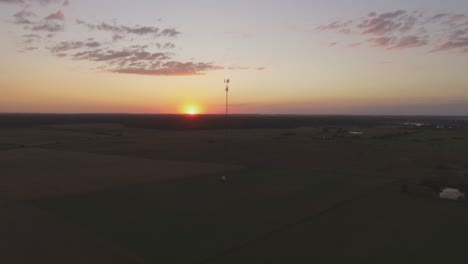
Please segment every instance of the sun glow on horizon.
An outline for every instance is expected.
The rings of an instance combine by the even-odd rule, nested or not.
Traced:
[[[185,114],[192,115],[196,115],[200,113],[200,109],[199,111],[198,107],[192,106],[188,106],[184,111]]]

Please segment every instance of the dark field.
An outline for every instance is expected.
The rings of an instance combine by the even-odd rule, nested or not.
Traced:
[[[463,117],[277,116],[234,116],[227,121],[222,116],[80,115],[0,115],[0,155],[1,181],[0,226],[3,240],[0,244],[0,263],[341,263],[439,263],[465,260],[468,246],[468,204],[463,201],[440,200],[437,195],[441,187],[463,188],[468,182],[468,122]]]

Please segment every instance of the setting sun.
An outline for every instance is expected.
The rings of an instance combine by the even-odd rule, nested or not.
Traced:
[[[195,107],[188,107],[185,112],[186,114],[191,115],[195,115],[199,114],[199,112],[197,108]]]

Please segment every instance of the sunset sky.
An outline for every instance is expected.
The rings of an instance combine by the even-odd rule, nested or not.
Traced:
[[[170,0],[0,0],[0,93],[0,112],[83,113],[181,113],[192,107],[203,113],[220,113],[224,110],[224,78],[232,79],[230,96],[233,113],[288,114],[391,114],[468,115],[468,1],[464,0],[384,0],[257,0],[222,1],[218,0],[182,1]]]

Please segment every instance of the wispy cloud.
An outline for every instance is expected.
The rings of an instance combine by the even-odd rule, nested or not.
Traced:
[[[350,48],[354,48],[358,47],[362,45],[362,43],[350,43],[352,44],[348,44],[347,47]]]
[[[30,19],[36,17],[36,15],[32,12],[24,9],[13,15],[14,18],[13,23],[18,24],[31,24],[35,23]]]
[[[329,24],[320,26],[316,29],[323,31],[330,30],[340,31],[344,29],[348,30],[350,25],[352,25],[353,21],[351,20],[349,20],[345,22],[337,21],[335,21]]]
[[[200,63],[186,62],[170,61],[160,63],[156,63],[146,68],[129,66],[131,67],[119,67],[109,71],[117,73],[147,75],[177,76],[198,75],[202,74],[207,71],[223,69],[223,67],[217,66],[210,63]]]
[[[25,2],[22,0],[0,0],[0,3],[13,4],[21,4]]]
[[[55,33],[63,30],[64,28],[65,14],[60,10],[45,17],[41,19],[32,10],[31,12],[26,6],[24,9],[14,14],[13,17],[12,23],[18,25],[23,25],[25,30],[38,31],[42,31],[51,33]]]
[[[335,21],[318,27],[317,30],[321,32],[332,32],[336,34],[343,34],[361,37],[362,41],[357,43],[367,43],[372,47],[381,48],[388,50],[399,50],[426,47],[432,52],[453,51],[464,53],[468,53],[468,15],[456,13],[430,13],[422,11],[397,10],[392,12],[379,13],[375,12],[369,12],[365,17],[353,20]],[[362,44],[351,43],[343,46],[350,47],[357,47]],[[332,47],[337,45],[328,44]]]
[[[69,50],[74,50],[82,48],[96,48],[102,45],[100,43],[96,41],[91,40],[87,42],[78,41],[72,42],[71,41],[67,42],[62,42],[52,47],[48,48],[52,53],[56,54],[71,51]]]
[[[84,26],[91,30],[105,31],[120,35],[124,34],[145,35],[151,35],[157,37],[177,37],[180,33],[176,29],[170,28],[161,29],[157,27],[147,26],[140,26],[112,25],[107,23],[93,24],[77,19],[76,23]]]
[[[365,35],[367,34],[376,35],[384,35],[392,32],[400,28],[403,24],[398,20],[394,21],[394,19],[404,15],[406,12],[402,10],[389,13],[384,13],[376,17],[366,19],[359,24],[357,28],[361,29],[361,33]]]
[[[62,24],[58,24],[52,23],[43,22],[32,27],[31,30],[36,31],[42,31],[47,32],[54,33],[58,32],[63,31],[64,27]]]
[[[241,66],[230,66],[226,68],[229,70],[247,70],[251,67]]]
[[[15,4],[23,4],[38,3],[42,5],[46,5],[55,3],[55,4],[63,2],[60,0],[0,0],[0,3]]]
[[[428,44],[428,40],[423,36],[411,35],[407,35],[409,36],[403,36],[396,41],[391,48],[394,49],[403,49],[420,47],[425,46]]]

